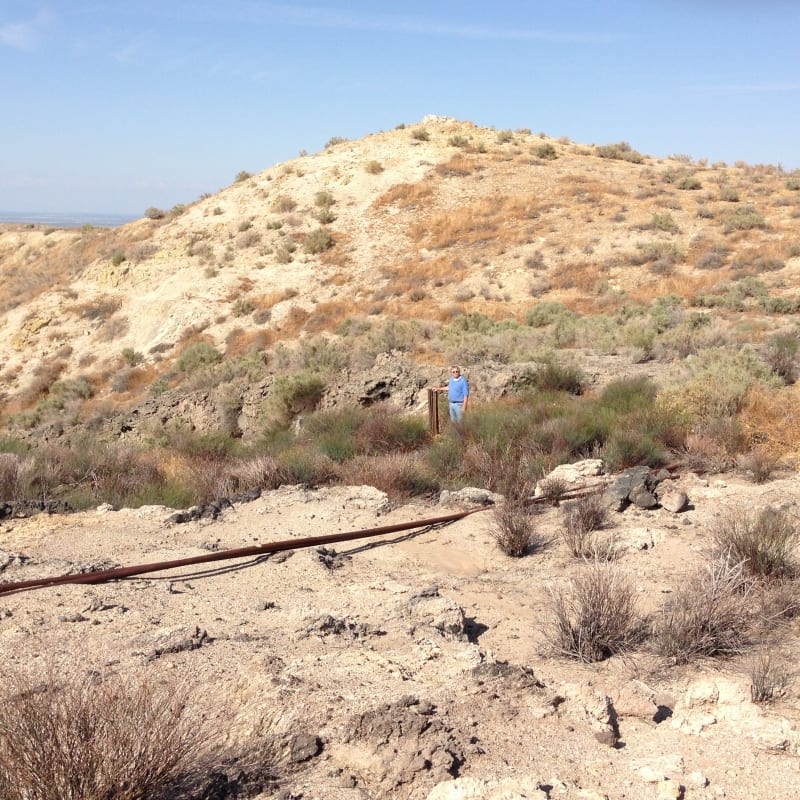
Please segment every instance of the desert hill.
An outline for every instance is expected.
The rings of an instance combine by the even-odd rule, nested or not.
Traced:
[[[370,368],[377,353],[399,349],[421,363],[525,361],[552,349],[620,355],[623,363],[651,360],[669,364],[706,345],[756,344],[792,324],[800,259],[800,178],[777,167],[712,164],[679,155],[663,160],[642,155],[623,142],[595,147],[524,131],[497,131],[442,117],[426,117],[420,123],[346,142],[334,138],[324,150],[237,179],[219,193],[169,211],[149,208],[142,219],[116,229],[61,230],[5,226],[0,234],[3,322],[0,332],[4,416],[27,428],[40,422],[49,405],[99,407],[101,414],[142,399],[153,390],[184,386],[192,368],[175,369],[182,354],[200,342],[214,348],[213,359],[262,361],[269,375],[292,363],[284,343],[336,348],[340,355],[332,367]],[[660,297],[659,320],[650,319]]]

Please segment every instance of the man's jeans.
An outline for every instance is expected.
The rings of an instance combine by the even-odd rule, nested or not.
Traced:
[[[449,412],[450,418],[453,422],[460,423],[463,417],[463,403],[449,402]]]

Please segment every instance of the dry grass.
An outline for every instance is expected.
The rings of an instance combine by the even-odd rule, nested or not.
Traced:
[[[794,410],[800,408],[800,386],[796,385],[777,389],[767,389],[756,386],[749,390],[740,413],[742,424],[754,440],[760,441],[762,449],[777,457],[782,456],[793,462],[800,458],[800,415]]]
[[[794,674],[783,659],[766,649],[762,649],[751,661],[748,672],[750,677],[750,693],[752,702],[762,705],[770,703],[784,694],[794,678]]]
[[[437,165],[436,170],[437,174],[443,177],[464,177],[470,175],[477,170],[486,168],[482,163],[472,158],[468,158],[462,155],[455,155],[447,161]]]
[[[367,456],[358,456],[342,464],[340,479],[343,483],[350,485],[368,485],[383,491],[395,502],[435,491],[439,485],[426,468],[422,457],[416,453],[391,452]]]
[[[415,184],[407,183],[396,184],[383,195],[374,202],[376,208],[388,205],[393,205],[402,209],[418,208],[426,205],[433,195],[433,187],[427,182],[423,181]]]
[[[526,227],[519,222],[538,216],[540,200],[536,196],[525,197],[499,196],[490,198],[484,198],[456,209],[434,212],[426,218],[413,223],[408,230],[411,239],[425,247],[435,249],[447,248],[457,244],[463,247],[492,243],[493,248],[502,248],[510,245],[528,242],[530,237]]]

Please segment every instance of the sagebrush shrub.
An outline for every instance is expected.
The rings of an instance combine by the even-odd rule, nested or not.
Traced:
[[[644,159],[640,153],[632,149],[629,143],[623,141],[613,144],[598,146],[595,149],[595,154],[603,158],[622,160],[637,164],[642,163]]]
[[[310,254],[319,254],[333,246],[333,238],[329,231],[323,228],[318,228],[307,235],[303,243],[303,252]]]
[[[555,147],[550,143],[544,143],[536,147],[534,152],[537,157],[544,160],[554,160],[558,157]]]
[[[797,379],[798,369],[798,352],[800,348],[800,337],[795,333],[780,333],[773,336],[768,340],[765,354],[765,358],[773,372],[781,377],[788,384],[794,383]]]
[[[209,342],[203,341],[199,341],[188,345],[183,349],[176,362],[176,369],[180,372],[189,373],[203,367],[217,363],[222,360],[222,355]]]
[[[740,206],[725,214],[723,218],[724,228],[725,232],[766,228],[766,223],[765,218],[752,206]]]

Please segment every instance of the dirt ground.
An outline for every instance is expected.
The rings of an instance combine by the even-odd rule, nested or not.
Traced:
[[[632,798],[750,799],[796,797],[800,779],[799,688],[793,684],[770,706],[752,704],[748,669],[754,650],[736,659],[671,666],[644,649],[589,666],[554,655],[547,636],[550,592],[585,568],[557,538],[543,552],[515,560],[503,555],[493,539],[494,512],[487,509],[450,524],[318,548],[167,571],[96,586],[68,585],[0,596],[0,660],[9,668],[39,668],[54,660],[79,664],[85,672],[178,674],[200,688],[209,707],[224,704],[245,717],[270,708],[279,711],[282,725],[308,745],[277,791],[284,797],[332,800],[363,798]],[[173,509],[149,507],[5,520],[0,528],[0,580],[15,581],[75,571],[174,559],[262,543],[435,517],[463,506],[416,502],[393,508],[382,493],[368,487],[283,488],[223,511],[219,518],[169,523]],[[631,508],[612,514],[606,533],[619,547],[618,565],[634,578],[643,611],[654,611],[702,559],[713,518],[727,510],[770,504],[797,511],[800,479],[793,473],[758,487],[737,475],[701,477],[688,473],[676,482],[690,497],[690,509],[679,513]],[[791,665],[798,655],[797,623],[792,622],[776,636],[775,651]],[[549,506],[537,520],[541,531],[556,537],[563,510]]]

